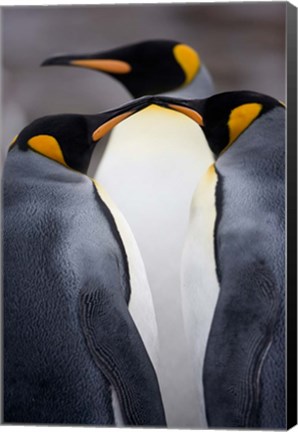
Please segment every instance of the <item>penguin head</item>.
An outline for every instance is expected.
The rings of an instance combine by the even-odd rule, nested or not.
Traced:
[[[87,68],[106,73],[120,81],[135,98],[145,95],[150,95],[172,91],[191,82],[200,70],[200,59],[198,53],[188,45],[174,41],[166,40],[151,40],[125,46],[108,51],[90,54],[64,55],[52,57],[45,60],[41,66],[56,65],[75,66]]]
[[[155,103],[181,112],[185,114],[194,120],[202,127],[211,150],[217,156],[229,148],[242,133],[258,118],[278,106],[285,108],[283,103],[269,96],[251,91],[234,91],[214,95],[206,99],[198,100],[188,100],[160,97],[156,98]]]
[[[94,115],[66,114],[47,116],[37,119],[23,129],[13,142],[10,149],[17,145],[23,151],[30,149],[67,167],[83,173],[87,172],[92,154],[95,146],[105,134],[109,132],[116,124],[150,104],[150,98],[146,98],[128,103],[119,108]]]

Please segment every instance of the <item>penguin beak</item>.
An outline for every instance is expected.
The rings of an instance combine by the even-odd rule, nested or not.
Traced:
[[[58,66],[74,66],[86,68],[108,73],[115,74],[126,74],[131,72],[132,68],[130,64],[124,61],[115,59],[103,58],[99,58],[98,56],[89,54],[91,55],[62,55],[51,57],[45,60],[41,64],[41,66]]]
[[[108,133],[114,127],[122,121],[129,117],[137,111],[135,110],[131,110],[126,112],[113,114],[110,118],[104,121],[103,123],[96,127],[96,129],[92,131],[92,140],[95,142],[99,141],[102,137]]]
[[[104,112],[98,115],[89,116],[89,125],[91,129],[92,141],[97,142],[114,127],[121,122],[127,118],[150,105],[154,103],[154,96],[146,96],[132,101],[116,109]]]
[[[164,97],[158,96],[154,98],[154,103],[163,107],[174,110],[183,114],[187,116],[197,123],[201,126],[204,126],[203,116],[199,113],[198,108],[200,105],[200,100],[187,100]]]

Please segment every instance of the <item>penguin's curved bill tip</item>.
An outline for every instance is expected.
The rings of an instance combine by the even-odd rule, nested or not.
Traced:
[[[45,66],[60,65],[65,66],[69,65],[69,62],[66,56],[54,56],[56,57],[51,57],[44,60],[40,65],[41,66]]]

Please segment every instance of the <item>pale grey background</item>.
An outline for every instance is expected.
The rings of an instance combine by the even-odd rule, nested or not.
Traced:
[[[94,113],[119,105],[128,99],[127,93],[118,82],[105,75],[77,68],[39,68],[39,64],[48,56],[59,53],[80,53],[108,49],[124,44],[152,38],[168,38],[188,43],[198,50],[214,79],[217,91],[245,89],[254,90],[269,94],[279,99],[285,100],[285,15],[286,3],[256,3],[157,5],[127,5],[79,7],[25,7],[3,8],[2,28],[3,60],[3,102],[2,161],[10,140],[29,122],[39,116],[55,113],[68,112]],[[162,315],[158,316],[162,346],[162,367],[163,373],[161,385],[168,397],[166,405],[169,427],[196,427],[196,410],[193,395],[195,377],[190,370],[182,324],[179,293],[170,292],[161,306],[158,293],[153,293],[158,309],[167,308],[167,320]]]

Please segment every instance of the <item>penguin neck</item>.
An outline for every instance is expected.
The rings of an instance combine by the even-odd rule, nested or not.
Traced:
[[[245,164],[249,163],[253,164],[257,163],[260,165],[261,160],[266,160],[266,167],[270,166],[275,163],[274,161],[276,156],[284,152],[284,144],[283,139],[285,128],[285,110],[281,107],[276,107],[255,120],[248,128],[244,130],[234,142],[220,153],[216,157],[217,164],[222,161],[231,161],[235,165],[236,161],[242,164],[245,159]]]
[[[38,179],[55,179],[55,181],[66,181],[68,182],[73,181],[77,182],[79,178],[86,175],[62,164],[52,159],[47,157],[40,153],[30,149],[26,150],[19,149],[19,146],[15,146],[8,152],[8,161],[13,161],[13,164],[16,166],[15,171],[21,179]]]
[[[210,75],[206,67],[202,65],[198,73],[192,81],[187,85],[179,88],[175,90],[168,92],[162,94],[168,96],[189,99],[195,98],[200,99],[206,98],[210,96],[214,93],[214,86]]]

